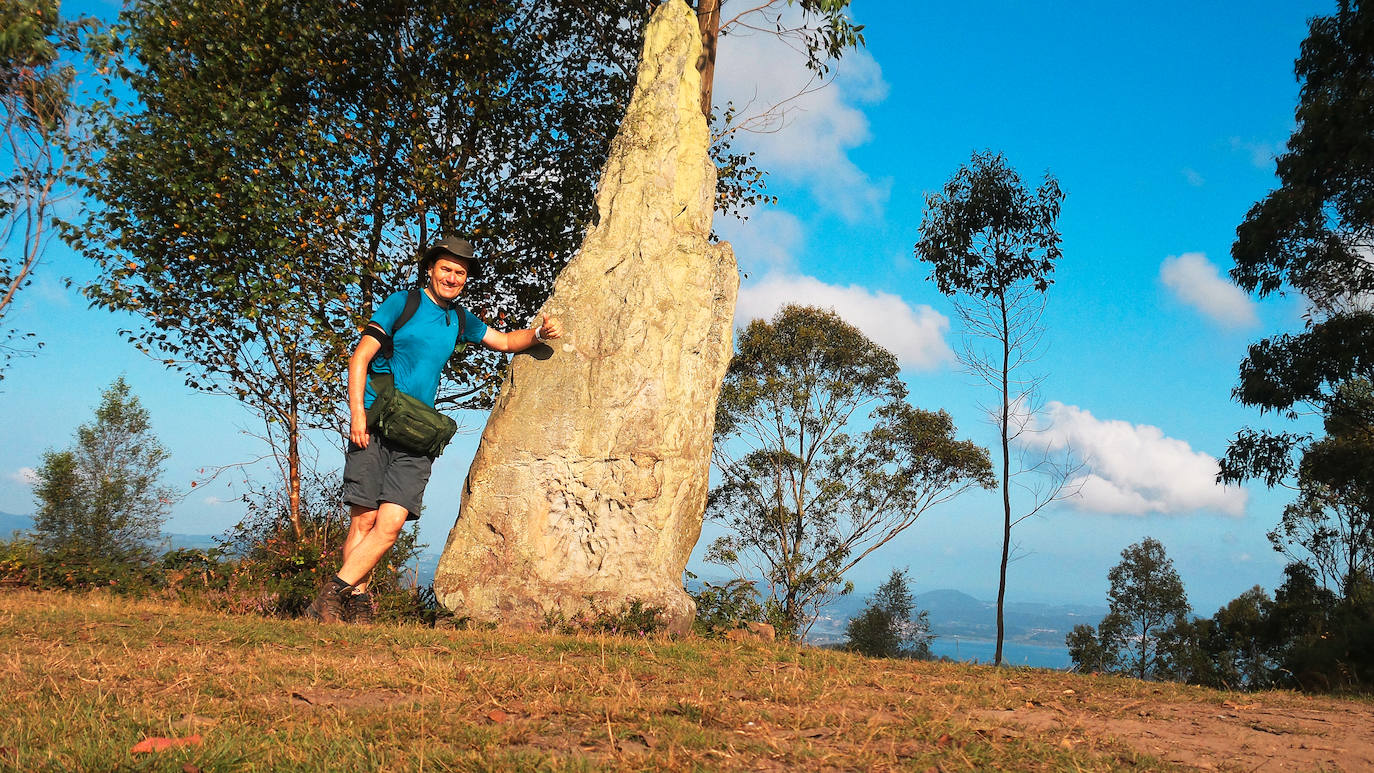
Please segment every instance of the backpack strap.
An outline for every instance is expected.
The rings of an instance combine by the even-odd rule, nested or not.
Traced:
[[[417,288],[413,288],[407,292],[406,299],[401,312],[397,318],[390,333],[382,329],[374,323],[369,323],[362,332],[362,336],[371,336],[380,343],[379,357],[389,360],[394,353],[394,337],[404,324],[412,318],[418,310],[421,290]],[[369,370],[376,373],[370,365]]]
[[[378,357],[389,360],[394,353],[394,338],[401,328],[417,313],[421,300],[422,288],[413,287],[408,290],[403,308],[393,325],[392,331],[388,334],[375,324],[370,324],[364,328],[362,335],[371,336],[378,340],[381,346]],[[458,341],[453,354],[461,354],[465,351],[467,344],[463,339],[465,332],[466,310],[455,302],[448,308],[457,310],[459,318],[459,330]],[[379,373],[369,363],[369,372],[375,374]]]

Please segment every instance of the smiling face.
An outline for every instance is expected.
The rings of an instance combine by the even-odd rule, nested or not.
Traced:
[[[461,292],[468,278],[470,269],[470,263],[468,259],[449,255],[443,255],[434,260],[430,270],[430,290],[438,297],[445,301],[453,301]]]

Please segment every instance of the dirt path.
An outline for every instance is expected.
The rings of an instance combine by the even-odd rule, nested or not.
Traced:
[[[1061,744],[1076,745],[1089,739],[1121,742],[1138,751],[1195,769],[1234,771],[1319,770],[1374,771],[1374,704],[1273,693],[1260,694],[1252,700],[1226,701],[1220,705],[1191,702],[1160,702],[1136,700],[1103,706],[1102,696],[1095,696],[1091,709],[1070,689],[1059,700],[1027,701],[1023,708],[979,712],[979,717],[1005,732],[1021,730],[1062,735]]]

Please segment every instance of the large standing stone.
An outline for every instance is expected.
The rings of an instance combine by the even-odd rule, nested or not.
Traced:
[[[516,626],[538,626],[549,613],[573,614],[591,601],[603,610],[617,610],[634,600],[666,609],[673,630],[690,627],[695,608],[680,579],[700,532],[705,503],[717,397],[732,350],[731,331],[739,276],[728,244],[709,245],[716,174],[708,153],[709,132],[699,106],[699,33],[695,16],[682,0],[661,4],[649,24],[634,95],[610,153],[597,196],[598,222],[589,230],[580,251],[560,274],[542,312],[560,317],[567,329],[563,339],[514,357],[465,483],[458,519],[450,533],[433,584],[440,603],[461,617]]]

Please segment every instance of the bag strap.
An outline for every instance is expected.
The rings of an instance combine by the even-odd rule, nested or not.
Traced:
[[[394,354],[394,338],[403,326],[417,313],[421,300],[422,288],[413,287],[408,290],[403,308],[393,325],[392,331],[382,339],[372,327],[365,329],[364,335],[371,335],[380,341],[381,347],[377,356],[389,360]],[[459,328],[458,341],[454,354],[461,354],[465,351],[467,343],[463,340],[467,311],[455,302],[450,305],[449,310],[456,310],[459,317]],[[379,375],[383,373],[372,368],[376,358],[368,366],[369,375]],[[388,383],[393,379],[389,371],[385,373]]]

